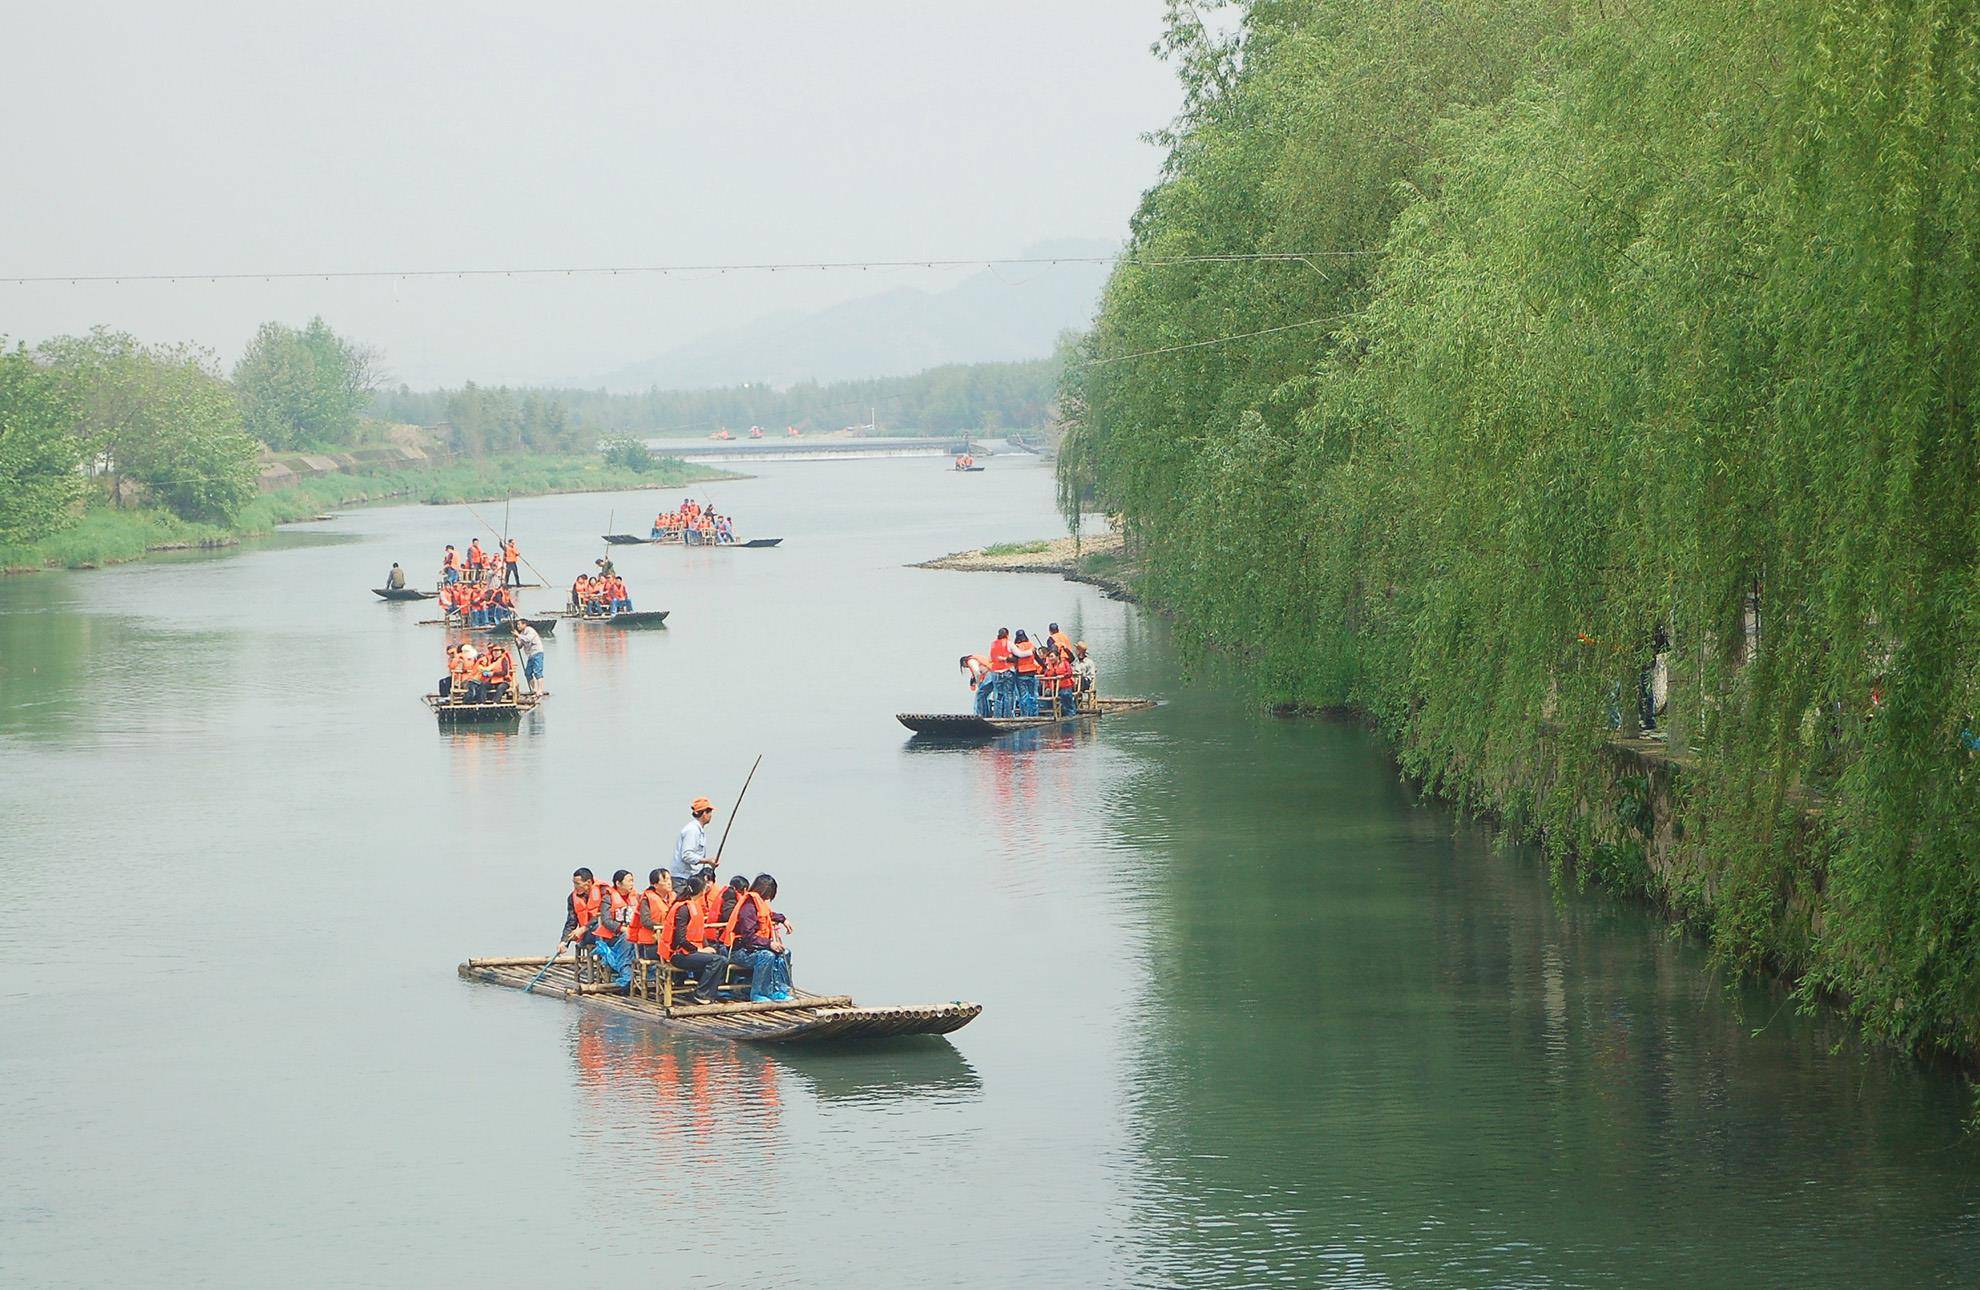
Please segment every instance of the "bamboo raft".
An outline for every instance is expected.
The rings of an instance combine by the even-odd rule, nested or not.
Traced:
[[[416,601],[434,598],[438,593],[412,588],[373,588],[373,593],[385,601]]]
[[[1149,709],[1157,706],[1156,700],[1145,698],[1117,698],[1101,697],[1095,709],[1064,716],[1012,717],[1008,718],[984,717],[973,714],[937,714],[897,713],[897,719],[915,734],[947,739],[987,739],[1018,731],[1092,721],[1104,716]]]
[[[450,701],[435,693],[424,694],[421,699],[435,714],[441,726],[496,723],[517,721],[524,714],[535,710],[546,696],[523,691],[510,700],[475,703]]]
[[[784,539],[780,537],[774,538],[759,538],[725,543],[709,542],[687,543],[680,534],[674,533],[660,537],[642,537],[632,534],[619,533],[602,535],[604,541],[610,545],[659,544],[688,546],[713,549],[766,549],[778,546]]]
[[[476,626],[449,619],[429,620],[419,620],[418,625],[437,625],[451,627],[457,630],[469,632],[483,632],[513,635],[513,627],[509,620],[496,625]],[[544,616],[521,616],[542,635],[553,635],[557,624],[562,615]]]
[[[655,627],[663,626],[671,611],[624,611],[609,615],[576,613],[566,610],[558,613],[557,618],[568,621],[592,625],[625,628]]]
[[[859,1006],[848,996],[825,996],[794,988],[788,1002],[756,1003],[672,1004],[670,999],[626,995],[611,983],[593,984],[580,980],[578,960],[567,957],[559,959],[532,991],[699,1037],[754,1043],[801,1043],[949,1033],[967,1024],[981,1012],[981,1004],[957,1001],[945,1004]],[[502,957],[470,959],[456,969],[462,978],[523,990],[543,966],[542,958]]]

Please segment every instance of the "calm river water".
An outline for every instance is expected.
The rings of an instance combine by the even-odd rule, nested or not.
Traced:
[[[11,1285],[1006,1285],[1971,1284],[1980,1274],[1980,1189],[1958,1080],[1855,1048],[1831,1020],[1802,1018],[1765,987],[1728,991],[1697,951],[1633,906],[1549,889],[1541,864],[1411,797],[1374,738],[1352,727],[1261,718],[1215,677],[1186,678],[1161,622],[1057,578],[925,572],[902,566],[961,547],[1059,532],[1046,468],[1006,457],[967,477],[931,459],[765,465],[759,478],[702,489],[782,549],[721,554],[638,548],[620,557],[639,606],[674,611],[664,632],[561,634],[548,644],[552,700],[517,733],[441,734],[416,698],[441,672],[442,631],[368,595],[394,558],[421,572],[480,530],[462,507],[361,510],[231,555],[0,581],[0,1279]],[[774,1053],[684,1039],[455,977],[468,955],[547,953],[573,866],[652,868],[701,792],[727,810],[755,754],[766,758],[728,845],[734,866],[778,875],[802,984],[875,1002],[979,999],[985,1013],[957,1036],[853,1051]],[[1108,692],[1160,695],[1167,706],[1087,732],[957,750],[914,747],[891,714],[964,705],[954,660],[1004,625],[1054,620],[1095,646]],[[511,520],[529,558],[560,583],[591,563],[606,525],[642,527],[655,493],[517,500]]]

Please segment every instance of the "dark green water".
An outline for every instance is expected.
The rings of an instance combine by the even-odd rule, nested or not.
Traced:
[[[780,465],[715,493],[753,532],[790,539],[775,552],[632,551],[620,560],[640,606],[675,612],[665,632],[558,636],[549,646],[553,699],[515,734],[441,735],[415,697],[440,673],[441,632],[366,593],[394,558],[418,569],[476,530],[459,507],[367,510],[242,553],[0,583],[0,1285],[534,1286],[685,1279],[706,1285],[1971,1285],[1980,1274],[1980,1199],[1959,1081],[1855,1048],[1831,1021],[1798,1017],[1764,987],[1728,992],[1697,952],[1630,905],[1551,891],[1536,860],[1413,800],[1365,732],[1259,718],[1210,677],[1187,682],[1160,623],[1056,578],[915,572],[906,561],[1055,530],[1046,470],[1003,459],[961,478],[931,460]],[[685,1040],[454,977],[465,956],[549,951],[569,870],[658,864],[696,793],[728,805],[755,753],[768,754],[729,845],[736,866],[779,876],[802,984],[878,1002],[975,998],[986,1012],[951,1041],[784,1055]],[[1167,706],[1093,731],[958,750],[912,746],[891,713],[960,707],[954,660],[997,627],[1056,620],[1097,648],[1108,692],[1159,694]],[[590,562],[607,519],[650,514],[652,494],[518,501],[513,520],[528,555],[560,582]]]

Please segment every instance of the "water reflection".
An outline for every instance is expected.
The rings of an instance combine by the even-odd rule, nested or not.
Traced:
[[[814,1106],[835,1105],[888,1112],[973,1102],[982,1095],[979,1075],[945,1038],[929,1037],[853,1045],[776,1049],[683,1036],[636,1020],[586,1010],[578,1019],[572,1050],[578,1083],[586,1099],[586,1115],[599,1133],[614,1133],[630,1124],[652,1145],[667,1149],[667,1158],[699,1168],[726,1169],[746,1176],[756,1157],[737,1155],[739,1143],[784,1148],[783,1118],[794,1100]]]

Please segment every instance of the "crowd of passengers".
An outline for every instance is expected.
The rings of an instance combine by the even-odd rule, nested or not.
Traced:
[[[779,891],[775,878],[763,873],[751,880],[739,875],[719,884],[712,867],[700,867],[683,879],[673,879],[665,868],[651,870],[645,890],[637,890],[631,870],[617,870],[609,884],[598,882],[589,868],[577,868],[566,904],[564,940],[596,955],[620,988],[629,988],[637,962],[663,961],[694,979],[694,1002],[722,1002],[720,990],[732,968],[748,973],[750,1002],[787,1001],[791,996],[790,957],[782,937],[795,927],[771,906]]]
[[[974,695],[975,715],[986,717],[1068,716],[1097,706],[1097,667],[1084,641],[1071,642],[1055,621],[1044,635],[1034,640],[1025,629],[999,628],[987,655],[967,654],[958,659]]]
[[[451,544],[446,546],[443,555],[441,578],[443,586],[462,581],[489,582],[510,586],[521,586],[519,547],[513,538],[504,538],[495,552],[484,551],[476,537],[471,541],[464,554]]]
[[[594,616],[610,616],[615,614],[632,612],[634,608],[626,582],[614,572],[604,571],[596,575],[578,575],[571,588],[568,608],[573,613]]]
[[[729,544],[735,542],[732,518],[721,514],[689,497],[677,509],[656,514],[649,537],[658,540],[680,540],[687,544]]]

